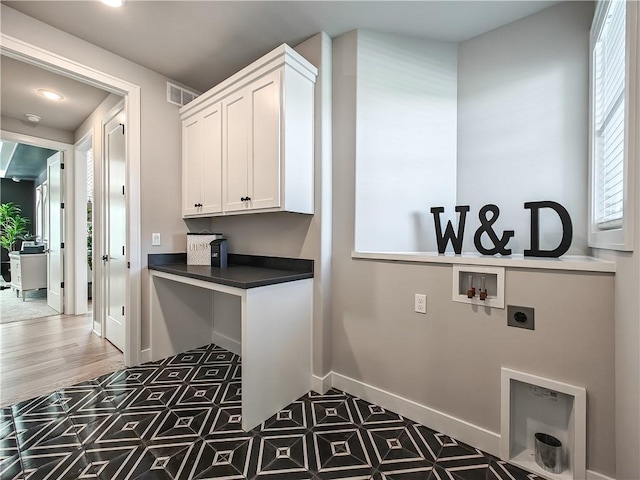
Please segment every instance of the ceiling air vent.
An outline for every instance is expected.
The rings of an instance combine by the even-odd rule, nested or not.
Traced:
[[[167,101],[175,105],[182,106],[187,104],[193,100],[193,99],[197,98],[199,94],[185,89],[169,82],[167,82]]]

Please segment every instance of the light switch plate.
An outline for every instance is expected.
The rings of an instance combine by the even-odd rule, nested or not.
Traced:
[[[161,240],[160,233],[152,233],[152,246],[160,246],[161,244]]]

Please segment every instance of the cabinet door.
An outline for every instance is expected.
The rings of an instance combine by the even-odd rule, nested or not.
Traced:
[[[14,259],[13,255],[10,259],[11,279],[11,284],[15,287],[21,289],[21,262],[19,257]]]
[[[249,104],[246,88],[223,101],[223,211],[228,212],[248,209],[248,202],[243,199],[249,196],[247,178],[248,180],[248,170]]]
[[[202,117],[203,149],[201,204],[200,213],[207,214],[218,213],[222,211],[222,118],[221,103],[217,103],[213,107],[206,110]]]
[[[250,165],[248,171],[249,192],[251,209],[271,208],[280,206],[280,194],[281,164],[280,160],[281,132],[281,103],[280,99],[281,79],[281,71],[277,70],[251,83],[248,93],[251,105],[251,117],[249,151]]]
[[[203,124],[202,117],[199,115],[183,121],[182,132],[182,173],[183,177],[182,186],[182,194],[183,216],[195,215],[200,213],[201,194],[202,182],[202,167],[204,155],[203,144]]]

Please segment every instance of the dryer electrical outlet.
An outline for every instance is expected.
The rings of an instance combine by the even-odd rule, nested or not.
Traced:
[[[534,308],[521,306],[507,305],[507,325],[509,326],[527,329],[531,330],[535,330],[535,325]]]

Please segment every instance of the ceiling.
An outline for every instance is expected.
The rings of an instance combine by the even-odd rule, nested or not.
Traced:
[[[25,117],[26,113],[38,115],[41,119],[38,125],[74,132],[109,94],[107,92],[3,55],[0,59],[0,70],[2,74],[2,81],[0,87],[0,116],[16,119],[33,126]],[[25,144],[18,144],[2,141],[0,164],[0,177],[34,180],[46,169],[47,159],[56,151]],[[60,93],[64,98],[59,101],[51,101],[38,94],[37,90],[43,88]]]
[[[295,45],[320,31],[324,31],[334,38],[357,27],[424,38],[458,42],[474,37],[559,3],[555,1],[244,1],[128,1],[122,9],[113,9],[95,1],[1,1],[10,7],[200,91],[205,91],[282,43]],[[1,56],[2,79],[0,93],[1,116],[26,121],[25,113],[41,116],[40,125],[74,132],[107,96],[107,92],[5,56]],[[26,145],[11,145],[12,155],[4,176],[34,180],[46,166],[46,160],[54,151]],[[41,87],[61,93],[65,99],[55,103],[37,94]],[[10,146],[5,143],[2,154],[6,156]]]
[[[282,43],[296,44],[322,30],[334,37],[358,28],[457,42],[471,38],[559,3],[555,1],[249,1],[143,1],[129,0],[122,9],[114,9],[95,1],[2,1],[7,5],[28,15],[200,91],[205,91]]]
[[[2,142],[2,152],[8,149],[13,149],[13,155],[4,175],[3,178],[15,178],[23,180],[34,180],[47,169],[47,159],[57,152],[57,151],[24,144],[13,144],[10,142]]]
[[[25,114],[30,113],[41,117],[40,125],[74,132],[82,123],[108,95],[107,92],[5,56],[1,56],[0,65],[2,76],[0,91],[0,97],[1,101],[0,110],[1,115],[27,122]],[[42,88],[49,89],[61,94],[65,97],[59,101],[51,101],[38,94],[37,90]]]

